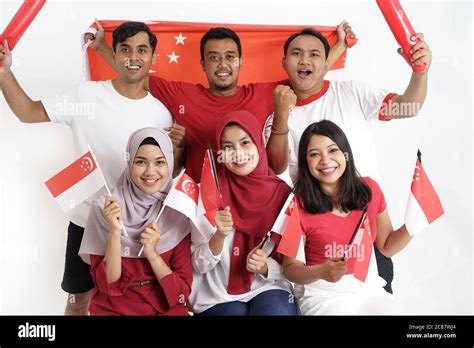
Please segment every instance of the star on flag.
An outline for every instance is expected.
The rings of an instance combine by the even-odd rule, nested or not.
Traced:
[[[169,63],[176,62],[174,63],[178,64],[178,59],[180,56],[175,54],[174,50],[171,55],[167,55],[170,59]]]
[[[180,32],[179,36],[174,36],[174,37],[176,40],[176,45],[181,44],[184,46],[184,40],[188,38],[186,37],[184,37],[181,32]]]

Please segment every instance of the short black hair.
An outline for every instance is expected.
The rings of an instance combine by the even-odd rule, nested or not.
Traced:
[[[238,49],[239,59],[242,55],[242,51],[240,39],[238,35],[231,29],[222,27],[215,27],[217,28],[212,28],[207,31],[201,39],[200,45],[200,49],[201,59],[204,60],[204,47],[208,40],[218,40],[229,39],[233,40],[236,44]]]
[[[340,206],[344,213],[353,210],[363,210],[371,200],[372,194],[370,187],[362,180],[356,168],[351,148],[348,140],[342,129],[332,122],[328,120],[312,123],[306,128],[301,137],[298,150],[298,174],[295,186],[295,191],[299,203],[308,212],[312,214],[321,214],[327,212],[332,211],[335,205]],[[330,138],[346,156],[346,168],[340,179],[341,181],[340,191],[334,200],[321,190],[319,181],[314,178],[309,169],[307,161],[307,148],[313,135],[321,135]]]
[[[307,35],[315,37],[321,41],[323,43],[325,51],[325,58],[327,59],[329,54],[330,48],[329,44],[326,38],[318,31],[312,28],[305,28],[300,31],[300,32],[292,34],[286,41],[284,45],[284,56],[286,56],[288,48],[292,41],[298,37],[303,35]]]
[[[157,44],[157,40],[156,35],[152,33],[150,29],[145,23],[141,22],[128,21],[123,23],[114,30],[112,35],[113,39],[113,50],[115,51],[118,44],[126,41],[130,37],[134,36],[140,32],[144,32],[148,35],[150,44],[154,53]]]

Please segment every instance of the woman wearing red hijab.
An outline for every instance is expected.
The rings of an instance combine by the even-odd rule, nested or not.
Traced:
[[[211,235],[202,232],[192,231],[192,254],[194,274],[193,281],[193,290],[189,299],[192,309],[196,314],[209,315],[296,315],[296,306],[294,302],[290,284],[283,275],[278,255],[270,256],[261,249],[263,240],[271,228],[290,192],[289,186],[275,175],[268,164],[261,128],[257,120],[251,113],[241,110],[226,115],[217,126],[218,162],[223,163],[218,172],[218,178],[225,208],[216,213],[215,222],[218,230]]]

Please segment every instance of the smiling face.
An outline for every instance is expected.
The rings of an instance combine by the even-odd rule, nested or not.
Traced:
[[[300,35],[289,44],[285,57],[283,59],[283,66],[287,73],[289,78],[290,84],[292,88],[298,96],[298,100],[303,100],[317,93],[323,87],[324,81],[324,77],[327,71],[327,65],[324,46],[322,42],[316,37],[309,35]]]
[[[238,51],[237,43],[231,39],[212,39],[207,41],[204,47],[203,59],[201,62],[202,67],[206,74],[210,87],[211,93],[219,95],[233,95],[236,91],[237,85],[241,62]]]
[[[135,83],[144,80],[148,75],[151,65],[155,63],[155,56],[149,40],[148,34],[145,32],[140,32],[135,35],[128,38],[123,42],[118,43],[114,55],[114,66],[117,72],[117,77],[129,83]]]
[[[248,133],[239,126],[237,125],[224,127],[221,138],[221,147],[224,152],[224,163],[227,169],[236,175],[243,176],[247,175],[253,172],[257,166],[259,161],[259,155],[257,147]]]
[[[320,183],[322,189],[327,193],[333,195],[337,195],[340,184],[340,180],[346,169],[346,158],[344,154],[335,142],[328,137],[320,135],[313,135],[311,138],[307,147],[306,158],[311,175]]]
[[[161,150],[158,146],[146,144],[139,147],[133,162],[131,176],[133,182],[140,190],[148,194],[153,194],[159,191],[164,184],[168,181],[169,175],[169,170],[167,162]]]

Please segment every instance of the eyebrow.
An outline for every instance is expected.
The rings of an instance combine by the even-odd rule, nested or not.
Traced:
[[[317,148],[313,148],[311,149],[310,149],[306,152],[308,153],[312,151],[321,151]],[[337,146],[337,144],[334,143],[330,144],[330,145],[326,147],[326,149],[330,148],[332,146]]]
[[[229,50],[231,49],[227,50],[224,53],[228,54],[227,53],[237,54],[237,52],[233,50]],[[210,51],[206,54],[208,55],[213,54],[218,54],[221,52],[215,51]]]
[[[125,43],[120,43],[119,42],[118,47],[132,47],[129,44]],[[149,48],[150,46],[146,44],[141,44],[136,47],[143,48]]]
[[[136,155],[135,160],[140,159],[145,160],[149,160],[146,158],[141,156],[137,156]],[[156,157],[155,160],[165,159],[165,157],[163,156],[159,156],[161,157]]]
[[[250,138],[249,136],[246,136],[242,137],[240,140],[239,138],[239,142],[244,141],[242,140],[250,139]],[[231,141],[227,141],[225,139],[222,143],[224,144],[229,143],[227,144],[232,144],[232,143]]]
[[[303,51],[303,49],[302,48],[294,47],[296,48],[292,48],[291,51],[291,52],[296,51]],[[321,50],[317,48],[313,49],[308,50],[311,52],[321,52]]]

